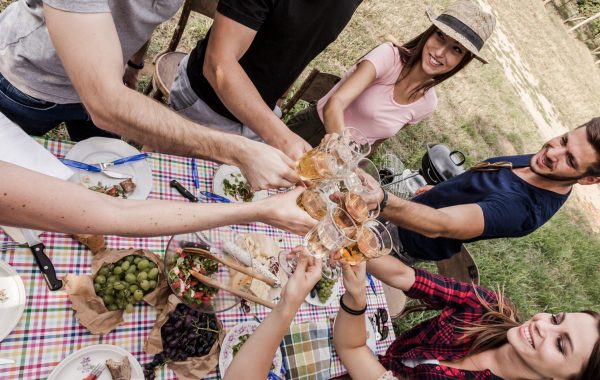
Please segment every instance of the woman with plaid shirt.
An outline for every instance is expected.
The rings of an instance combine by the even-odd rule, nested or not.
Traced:
[[[365,380],[389,380],[398,378],[425,379],[597,379],[600,372],[600,314],[595,312],[563,313],[555,315],[540,312],[524,323],[518,323],[515,307],[500,294],[485,288],[460,282],[419,269],[414,269],[404,265],[400,268],[378,268],[383,271],[393,271],[394,283],[389,284],[406,292],[409,297],[422,300],[434,309],[442,310],[439,315],[421,323],[398,337],[383,356],[375,358],[366,345],[364,310],[366,310],[365,263],[353,267],[343,263],[345,292],[340,301],[340,310],[334,326],[334,346],[351,378]]]

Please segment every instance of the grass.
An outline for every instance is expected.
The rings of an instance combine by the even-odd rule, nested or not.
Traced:
[[[572,198],[555,217],[536,232],[524,238],[495,240],[469,244],[469,249],[474,255],[480,269],[482,285],[489,287],[504,286],[506,294],[519,306],[523,316],[527,317],[538,311],[576,310],[586,308],[600,309],[600,240],[585,212]],[[518,92],[507,78],[505,70],[495,57],[505,49],[496,33],[484,51],[490,62],[487,66],[474,62],[453,78],[436,88],[440,105],[433,116],[417,125],[406,128],[380,148],[380,153],[390,151],[398,155],[409,168],[419,167],[425,142],[442,142],[467,154],[467,166],[489,156],[536,151],[543,141],[540,130],[523,104]],[[511,42],[511,54],[518,52],[519,61],[510,62],[513,69],[520,63],[526,66],[532,77],[522,76],[525,90],[544,95],[553,105],[559,125],[572,128],[598,114],[598,89],[600,85],[600,70],[596,67],[586,46],[568,33],[552,7],[544,8],[541,1],[503,0],[488,0],[498,19],[498,27]],[[338,39],[310,64],[304,75],[313,67],[340,75],[359,58],[390,35],[404,42],[429,26],[423,1],[365,0]],[[189,51],[207,31],[211,21],[201,15],[191,15],[178,50]],[[178,16],[158,28],[153,37],[148,56],[152,57],[167,44]],[[424,318],[428,314],[416,314],[396,325],[401,330]],[[433,5],[439,10],[449,1],[434,1]],[[9,2],[0,0],[0,10]],[[147,86],[149,76],[140,81]],[[546,122],[553,120],[545,115]]]

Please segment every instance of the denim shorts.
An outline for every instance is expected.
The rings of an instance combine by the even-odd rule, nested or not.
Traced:
[[[17,124],[28,134],[41,136],[65,121],[71,140],[78,141],[94,136],[115,137],[112,133],[97,128],[93,123],[89,115],[81,103],[59,104],[29,96],[15,87],[5,78],[0,73],[0,111],[12,121]]]

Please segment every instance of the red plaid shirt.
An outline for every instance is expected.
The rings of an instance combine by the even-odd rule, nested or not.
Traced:
[[[437,309],[441,309],[441,313],[436,317],[423,322],[398,337],[390,346],[385,354],[379,358],[384,367],[393,372],[395,376],[411,379],[500,379],[488,370],[482,371],[469,371],[433,364],[421,364],[412,369],[402,364],[403,359],[454,361],[465,357],[473,342],[472,338],[461,342],[462,333],[458,326],[463,326],[467,323],[478,321],[486,311],[477,297],[472,284],[463,283],[419,269],[415,269],[416,275],[415,283],[406,294],[409,297],[423,300]],[[495,294],[490,290],[480,287],[476,287],[479,294],[483,299],[492,304],[498,302]]]

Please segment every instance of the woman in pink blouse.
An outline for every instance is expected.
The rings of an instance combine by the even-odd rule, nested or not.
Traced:
[[[454,75],[468,64],[474,58],[487,63],[479,54],[485,40],[491,35],[495,22],[495,18],[468,0],[459,0],[451,5],[437,18],[428,10],[428,15],[433,25],[420,35],[399,47],[389,42],[378,46],[359,60],[333,89],[316,104],[298,113],[288,123],[289,128],[314,146],[318,145],[325,134],[341,132],[346,125],[360,130],[375,147],[384,140],[393,136],[407,124],[415,124],[432,113],[437,108],[437,98],[433,87]]]

